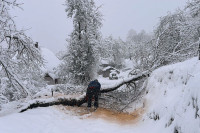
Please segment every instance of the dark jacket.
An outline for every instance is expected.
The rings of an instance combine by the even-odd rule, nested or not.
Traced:
[[[88,86],[87,91],[87,93],[99,93],[100,92],[101,84],[97,81],[91,81]]]

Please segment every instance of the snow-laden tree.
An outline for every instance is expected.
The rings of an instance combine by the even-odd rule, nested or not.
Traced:
[[[185,21],[182,15],[183,14],[178,13],[176,14],[169,14],[163,17],[161,17],[159,24],[155,31],[155,36],[156,40],[155,45],[155,50],[156,54],[155,54],[157,62],[158,62],[161,64],[165,65],[173,59],[170,58],[175,58],[170,55],[175,52],[179,49],[180,45],[180,41],[181,37],[180,34],[181,22],[182,24],[184,20]]]
[[[200,0],[193,0],[188,2],[187,1],[186,9],[189,9],[190,13],[192,17],[199,17],[200,13]]]
[[[123,63],[123,58],[125,57],[124,53],[126,52],[124,51],[125,43],[120,38],[116,39],[115,39],[111,36],[107,36],[109,37],[104,38],[98,48],[99,54],[100,57],[105,59],[105,58],[109,60],[112,65],[119,68],[121,67]]]
[[[187,4],[185,9],[187,17],[188,17],[187,25],[187,29],[191,29],[189,30],[194,32],[192,33],[197,35],[193,36],[196,38],[194,40],[193,38],[193,43],[197,43],[195,44],[199,45],[198,51],[199,53],[199,61],[200,59],[200,0],[191,0],[193,1],[189,1]]]
[[[68,17],[73,19],[73,27],[74,27],[73,31],[70,35],[70,37],[68,40],[68,52],[67,63],[69,75],[70,79],[73,80],[74,83],[78,84],[82,84],[86,83],[93,78],[95,74],[96,60],[95,58],[96,46],[99,42],[100,34],[99,30],[102,24],[101,22],[102,18],[102,16],[95,4],[93,0],[66,0],[66,7],[67,5],[66,12]]]
[[[158,66],[161,65],[165,65],[170,63],[179,61],[184,60],[193,56],[196,54],[196,50],[197,46],[195,42],[195,41],[197,37],[196,31],[192,25],[191,24],[191,19],[187,16],[185,12],[180,10],[173,13],[171,13],[161,18],[158,26],[155,31],[155,43],[154,48],[155,53],[154,56]]]
[[[17,0],[2,0],[4,1],[0,1],[0,102],[7,102],[13,100],[19,99],[25,97],[30,96],[37,91],[36,88],[41,86],[41,84],[40,84],[42,80],[40,72],[40,67],[42,64],[42,59],[39,50],[35,47],[34,42],[21,31],[17,30],[14,21],[9,13],[10,8],[13,7],[17,7],[20,5],[15,1]]]
[[[186,14],[188,22],[187,21],[188,26],[190,26],[194,32],[198,32],[199,35],[197,36],[200,36],[200,32],[199,34],[200,30],[200,0],[193,0],[189,2],[188,2],[185,9]]]
[[[185,10],[178,10],[173,13],[169,13],[165,16],[161,17],[158,25],[154,31],[154,36],[149,36],[143,31],[137,34],[134,30],[130,30],[127,37],[126,44],[128,49],[127,50],[128,55],[126,56],[131,59],[135,60],[138,68],[149,69],[153,67],[154,68],[171,63],[181,61],[194,56],[197,55],[198,43],[199,38],[200,34],[200,0],[192,0],[187,3]]]
[[[151,42],[152,36],[153,35],[146,33],[143,29],[142,31],[138,33],[133,30],[130,30],[128,33],[126,42],[127,52],[127,57],[135,62],[135,66],[134,67],[138,69],[144,70],[149,69],[149,68],[151,65],[153,46]]]

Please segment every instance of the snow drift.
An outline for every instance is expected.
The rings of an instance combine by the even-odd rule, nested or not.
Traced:
[[[162,132],[164,131],[168,132],[183,133],[195,133],[200,132],[200,113],[199,109],[200,105],[200,61],[196,58],[192,58],[192,59],[179,63],[163,67],[156,70],[152,73],[149,79],[147,86],[147,91],[148,93],[146,97],[148,109],[147,117],[156,121],[161,124],[161,129],[163,128]]]

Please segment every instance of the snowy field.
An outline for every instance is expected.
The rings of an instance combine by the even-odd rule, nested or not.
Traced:
[[[200,61],[196,58],[192,58],[192,59],[179,63],[162,67],[154,71],[149,78],[146,89],[148,93],[144,97],[145,101],[145,108],[141,111],[137,111],[130,114],[118,114],[115,112],[110,112],[103,109],[99,109],[95,112],[91,113],[84,113],[84,107],[72,107],[68,108],[63,106],[55,106],[43,108],[38,108],[27,111],[23,113],[11,113],[11,114],[2,116],[1,113],[5,110],[3,109],[0,113],[0,132],[3,133],[65,133],[69,132],[80,133],[145,133],[183,133],[199,133],[200,129],[200,98]],[[113,81],[114,84],[117,81]]]

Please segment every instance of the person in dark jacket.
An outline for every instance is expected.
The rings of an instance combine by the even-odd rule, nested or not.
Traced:
[[[92,100],[94,96],[95,103],[94,101],[94,106],[96,110],[98,107],[98,97],[100,93],[101,84],[99,83],[97,79],[95,79],[95,80],[90,82],[88,86],[86,95],[88,100],[88,106],[86,107],[91,108]]]

